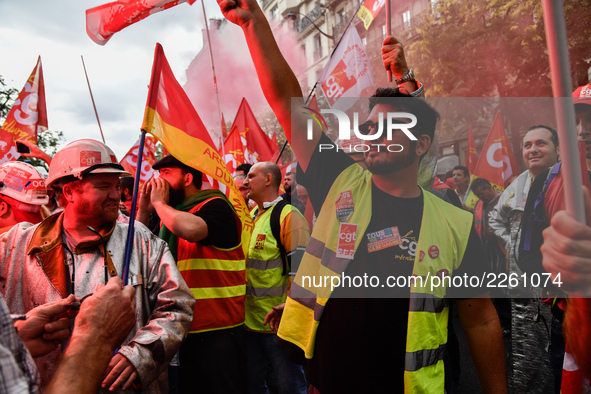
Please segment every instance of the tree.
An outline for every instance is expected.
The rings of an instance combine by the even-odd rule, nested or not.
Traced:
[[[8,87],[7,86],[1,74],[0,77],[0,123],[4,121],[9,112],[11,107],[14,100],[13,96],[18,94],[18,90],[14,88]]]
[[[439,97],[485,97],[489,96],[512,97],[547,97],[552,95],[541,1],[533,0],[473,0],[469,2],[458,0],[438,1],[433,12],[427,13],[413,30],[418,37],[407,44],[407,55],[425,85],[427,95]],[[590,64],[591,50],[591,0],[567,1],[565,10],[574,87],[583,84]]]

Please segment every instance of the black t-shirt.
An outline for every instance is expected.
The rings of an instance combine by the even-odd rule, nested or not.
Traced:
[[[202,206],[200,210],[193,214],[204,220],[208,227],[208,236],[199,242],[202,246],[215,246],[219,248],[227,249],[235,247],[240,243],[240,238],[236,224],[237,219],[232,209],[227,202],[220,199],[213,199]]]
[[[406,287],[371,288],[361,287],[353,294],[350,288],[336,288],[324,309],[317,332],[314,356],[308,363],[310,382],[322,393],[357,393],[380,392],[386,389],[392,392],[404,392],[404,366],[410,290]],[[423,195],[415,198],[401,198],[385,193],[372,184],[372,218],[353,259],[344,273],[348,276],[402,276],[407,277],[412,274],[423,211]],[[298,172],[298,179],[308,190],[310,200],[315,210],[321,207],[336,177],[353,162],[346,154],[332,150],[315,151],[305,174]],[[483,249],[477,234],[473,228],[461,266],[453,275],[482,275]],[[402,240],[401,244],[385,248],[375,247],[371,235],[396,226]],[[468,292],[464,288],[461,296],[476,296],[484,291],[477,289]],[[319,143],[325,144],[332,142],[324,135]],[[448,291],[449,298],[457,295],[451,287]],[[343,298],[351,295],[355,294],[355,298]]]

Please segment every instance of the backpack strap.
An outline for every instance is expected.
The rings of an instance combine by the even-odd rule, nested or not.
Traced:
[[[280,220],[283,209],[286,205],[290,205],[286,200],[282,199],[277,203],[276,203],[271,214],[270,222],[272,233],[277,243],[277,245],[280,251],[283,264],[283,268],[282,275],[287,275],[288,259],[287,253],[285,248],[281,240],[281,225]]]

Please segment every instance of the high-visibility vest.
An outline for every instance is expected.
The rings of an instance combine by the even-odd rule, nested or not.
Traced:
[[[337,249],[340,225],[345,216],[342,211],[337,217],[338,201],[344,195],[351,196],[353,202],[352,213],[349,205],[347,223],[357,224],[355,247],[356,251],[372,217],[372,188],[371,173],[354,164],[341,173],[332,186],[323,205],[305,254],[287,299],[278,333],[280,337],[297,345],[304,351],[307,358],[313,358],[316,333],[325,306],[331,294],[330,286],[317,288],[311,286],[325,276],[340,277],[351,260],[337,257]],[[444,389],[444,371],[443,356],[447,339],[447,330],[449,306],[445,287],[434,287],[432,292],[428,281],[423,281],[423,287],[418,279],[411,287],[406,344],[406,356],[404,378],[405,392],[425,392],[442,393]],[[447,203],[423,189],[424,205],[420,233],[414,262],[413,275],[423,278],[453,273],[461,263],[468,241],[473,219],[472,214]],[[317,277],[317,281],[301,281],[305,277]],[[384,209],[395,209],[395,207],[384,207]]]
[[[246,271],[247,282],[245,303],[246,309],[246,315],[245,324],[247,328],[257,331],[271,332],[269,327],[263,325],[264,318],[272,308],[285,302],[289,283],[289,274],[283,275],[283,261],[275,238],[272,232],[270,219],[273,211],[277,207],[277,203],[270,208],[259,214],[255,221],[249,249]],[[296,210],[291,211],[292,206],[288,204],[283,207],[280,217],[281,224],[289,213],[296,214]],[[292,245],[284,245],[288,251]]]
[[[195,333],[239,326],[244,323],[245,309],[244,305],[246,289],[245,264],[245,257],[241,245],[228,249],[223,249],[210,245],[205,247],[199,243],[190,242],[179,237],[178,241],[177,256],[178,260],[177,265],[179,270],[195,297],[196,301],[193,320],[189,333]],[[203,205],[212,200],[220,197],[212,197],[195,206],[189,212],[194,213],[200,210]],[[237,232],[241,233],[241,221],[236,220]]]

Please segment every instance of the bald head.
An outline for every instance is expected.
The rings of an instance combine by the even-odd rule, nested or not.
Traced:
[[[244,183],[247,189],[247,196],[259,205],[263,204],[263,202],[269,202],[274,200],[277,198],[281,179],[281,173],[279,168],[274,162],[261,162],[252,166]]]
[[[258,163],[253,166],[259,166],[264,175],[271,175],[271,187],[278,190],[281,182],[282,177],[280,169],[278,165],[272,162],[268,161],[266,162],[262,162]]]

